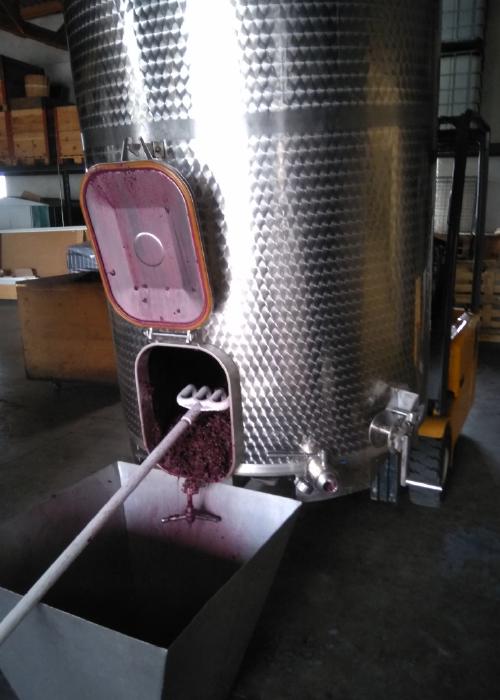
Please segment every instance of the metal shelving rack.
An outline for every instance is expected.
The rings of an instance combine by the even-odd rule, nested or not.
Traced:
[[[71,197],[71,190],[69,176],[73,174],[83,174],[86,166],[73,163],[63,164],[50,164],[16,165],[12,166],[0,165],[0,175],[10,176],[37,175],[57,175],[61,178],[63,195],[61,198],[61,206],[63,211],[64,223],[70,226],[72,225]]]

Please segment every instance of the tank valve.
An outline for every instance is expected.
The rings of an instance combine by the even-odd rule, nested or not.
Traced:
[[[302,495],[307,496],[315,492],[321,492],[326,496],[333,495],[338,491],[339,487],[338,479],[335,473],[328,468],[326,464],[326,454],[325,450],[321,450],[311,455],[308,461],[306,471],[304,475],[296,478],[295,483],[296,490]]]

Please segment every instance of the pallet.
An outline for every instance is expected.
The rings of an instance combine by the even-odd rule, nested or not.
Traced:
[[[82,155],[83,156],[65,157],[59,157],[58,159],[58,163],[62,165],[84,165],[84,156]]]
[[[484,260],[481,282],[481,326],[480,339],[489,342],[500,342],[500,262],[496,259]],[[459,261],[457,267],[455,290],[455,300],[458,305],[465,306],[470,303],[472,286],[473,270],[473,263],[469,261]]]
[[[74,149],[75,153],[67,152],[70,150],[68,149],[64,152],[57,151],[57,162],[62,165],[80,165],[84,164],[84,156],[81,147],[79,148],[75,145]]]
[[[480,337],[481,342],[500,343],[500,333],[493,333],[485,331],[481,332]]]
[[[25,157],[21,158],[15,158],[12,163],[13,165],[22,166],[35,166],[50,165],[50,158],[48,157],[34,158]]]
[[[10,109],[15,110],[19,110],[41,108],[47,108],[50,104],[48,98],[45,96],[23,96],[25,97],[12,98],[9,102]]]

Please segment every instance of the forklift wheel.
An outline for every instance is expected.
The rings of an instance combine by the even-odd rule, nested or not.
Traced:
[[[428,486],[408,485],[410,501],[414,504],[436,508],[440,506],[443,495],[451,457],[451,441],[447,432],[442,439],[419,437],[417,442],[410,452],[408,470],[408,481],[419,482]],[[433,486],[437,489],[428,488]]]

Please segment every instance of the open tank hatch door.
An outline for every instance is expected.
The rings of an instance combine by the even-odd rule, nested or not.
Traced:
[[[188,331],[198,328],[206,322],[212,310],[212,297],[195,206],[189,186],[178,172],[165,164],[149,161],[134,161],[94,165],[86,174],[81,189],[81,207],[94,248],[104,286],[109,300],[117,313],[136,326],[174,331]]]

